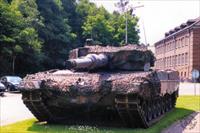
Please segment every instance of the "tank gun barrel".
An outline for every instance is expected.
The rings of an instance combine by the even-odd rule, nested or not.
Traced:
[[[73,68],[78,69],[85,68],[92,69],[102,67],[107,65],[108,63],[108,56],[104,54],[89,54],[85,56],[80,58],[67,60],[65,63],[65,64],[67,68],[67,69],[71,69]]]

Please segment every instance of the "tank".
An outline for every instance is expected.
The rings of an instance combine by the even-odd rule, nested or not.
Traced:
[[[50,123],[79,124],[100,125],[106,126],[129,127],[138,127],[147,128],[162,118],[166,112],[171,111],[175,106],[178,95],[178,89],[179,79],[177,71],[171,70],[156,70],[152,69],[154,65],[155,58],[152,52],[143,47],[135,45],[129,45],[125,46],[119,47],[108,46],[104,47],[100,46],[86,46],[72,50],[69,55],[69,60],[64,61],[66,69],[62,70],[51,70],[34,74],[28,75],[24,78],[20,85],[20,89],[22,93],[22,100],[27,107],[39,121],[46,121]]]

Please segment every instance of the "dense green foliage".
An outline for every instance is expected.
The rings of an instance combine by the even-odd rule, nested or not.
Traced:
[[[36,122],[37,121],[36,119],[32,119],[1,127],[0,126],[0,131],[5,132],[9,132],[16,131],[14,132],[33,133],[41,133],[45,132],[52,133],[79,133],[159,133],[165,128],[166,128],[175,122],[182,119],[188,115],[196,111],[200,111],[200,96],[180,96],[177,101],[176,107],[173,111],[169,112],[158,122],[151,127],[147,129],[138,129],[124,128],[102,127],[98,127],[83,125],[54,125],[50,124],[42,123],[41,124]]]
[[[36,30],[32,25],[30,20],[26,20],[26,19],[20,11],[17,5],[21,4],[21,0],[12,1],[10,5],[2,0],[0,2],[0,61],[1,63],[0,72],[5,73],[11,73],[15,67],[16,70],[17,68],[18,73],[25,73],[30,72],[35,69],[32,67],[34,69],[27,69],[33,65],[37,66],[39,59],[38,55],[40,54],[41,46],[41,42],[38,37],[38,34]],[[29,17],[29,14],[27,14],[27,17]]]
[[[44,65],[45,68],[49,69],[56,68],[60,68],[67,57],[67,54],[76,36],[71,30],[71,26],[69,24],[68,16],[68,11],[67,7],[63,5],[61,0],[37,0],[38,8],[39,11],[44,20],[43,22],[45,26],[39,29],[38,31],[40,36],[43,40],[44,41],[43,48],[42,50],[45,56]]]
[[[89,0],[17,0],[0,0],[0,71],[0,75],[9,74],[24,74],[36,72],[42,70],[57,68],[63,68],[63,62],[67,59],[69,50],[76,47],[83,46],[86,39],[91,38],[102,45],[114,45],[118,46],[124,44],[125,30],[125,19],[124,14],[120,14],[116,12],[110,13],[103,7],[98,7],[93,3],[89,2]],[[137,23],[138,21],[137,17],[134,17],[128,14],[128,43],[137,44],[139,39]]]

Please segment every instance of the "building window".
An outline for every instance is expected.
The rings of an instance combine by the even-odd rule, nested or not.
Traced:
[[[184,47],[184,37],[182,37],[181,40],[181,47]]]
[[[167,51],[169,51],[169,43],[167,43]]]
[[[170,58],[168,56],[168,68],[170,65]]]
[[[173,62],[172,66],[175,66],[175,61],[176,63],[175,56],[173,56],[173,57]]]
[[[176,49],[178,49],[179,42],[177,38],[176,43]]]
[[[179,55],[177,55],[177,67],[179,64]]]
[[[172,66],[173,62],[172,64],[173,56],[171,56],[170,59],[170,66]]]
[[[185,64],[188,64],[188,53],[185,53]]]
[[[172,50],[176,49],[175,48],[175,41],[173,41],[173,45]]]
[[[179,39],[179,49],[181,46],[181,39]]]
[[[181,59],[179,54],[178,57],[178,65],[180,65],[180,59]]]
[[[171,68],[173,65],[173,56],[171,56]]]
[[[182,60],[181,64],[184,65],[185,64],[184,55],[183,53],[182,55],[182,59],[180,60]]]
[[[180,40],[179,38],[177,41],[177,50],[179,48]]]
[[[180,75],[182,78],[183,74],[182,71]]]
[[[176,66],[177,62],[177,56],[175,56],[174,61],[174,66]]]
[[[166,58],[164,58],[164,69],[166,66]]]
[[[186,45],[185,43],[186,46],[189,45],[189,36],[187,34],[186,39]]]

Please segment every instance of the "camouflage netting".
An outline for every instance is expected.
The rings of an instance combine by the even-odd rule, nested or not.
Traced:
[[[106,47],[96,45],[94,46],[85,46],[85,48],[87,48],[89,53],[102,53],[100,52],[106,53],[110,53],[122,51],[129,51],[136,50],[143,51],[147,51],[147,48],[143,46],[133,45],[127,45],[119,47],[111,46],[104,46]]]
[[[29,75],[23,80],[27,82],[26,83],[22,83],[25,89],[26,88],[33,88],[37,87],[33,84],[28,84],[27,80],[28,81],[42,81],[41,86],[38,88],[49,89],[56,89],[60,90],[64,92],[68,92],[72,95],[89,95],[97,93],[102,94],[102,95],[107,94],[110,92],[123,93],[127,94],[128,93],[133,93],[141,91],[141,94],[145,93],[145,91],[150,89],[154,86],[151,87],[147,86],[145,86],[145,82],[150,82],[150,84],[155,85],[154,88],[157,88],[157,90],[153,89],[158,93],[160,87],[159,80],[155,74],[155,72],[130,72],[108,73],[71,73],[69,70],[67,73],[63,71],[66,74],[57,74],[57,70],[56,72],[45,72],[38,73],[34,75]],[[137,86],[139,82],[141,86]],[[146,95],[150,95],[147,92]]]
[[[143,51],[147,51],[147,48],[143,46],[133,45],[128,45],[120,47],[108,46],[104,46],[106,47],[96,45],[94,46],[87,46],[74,49],[70,51],[70,53],[69,58],[72,59],[82,56],[84,56],[88,54],[93,53],[97,54],[100,53],[112,53],[121,51],[125,51],[123,50],[128,51],[136,50]]]
[[[134,70],[143,70],[146,63],[151,63],[148,65],[153,66],[154,66],[154,62],[155,60],[154,56],[152,52],[147,50],[148,51],[143,51],[133,50],[131,51],[121,51],[114,53],[113,54],[113,55],[110,62],[110,67],[113,68],[117,69]]]

